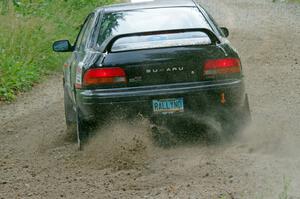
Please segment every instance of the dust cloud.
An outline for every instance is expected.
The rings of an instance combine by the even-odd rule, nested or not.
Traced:
[[[144,167],[149,159],[155,151],[151,138],[151,134],[149,126],[149,122],[145,119],[135,119],[134,121],[130,121],[119,119],[114,119],[113,122],[105,125],[101,128],[96,131],[89,140],[84,147],[83,155],[85,160],[88,160],[88,164],[91,164],[95,166],[99,169],[108,168],[113,168],[114,170],[135,169]]]

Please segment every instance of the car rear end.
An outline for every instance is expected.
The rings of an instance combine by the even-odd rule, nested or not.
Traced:
[[[99,31],[102,36],[107,34],[107,37],[99,37],[98,41],[104,54],[99,60],[84,72],[82,79],[82,87],[76,91],[78,104],[85,119],[103,119],[112,114],[122,116],[133,117],[139,114],[144,116],[175,117],[191,113],[203,114],[217,112],[221,109],[238,109],[244,105],[245,95],[241,63],[237,53],[227,43],[220,41],[220,35],[218,35],[196,7],[175,7],[173,8],[160,8],[108,13],[104,17],[102,25],[106,27]],[[129,28],[130,25],[138,26],[140,31]],[[111,27],[107,27],[107,19],[110,23]],[[151,22],[146,19],[152,16]],[[140,20],[146,24],[139,24]],[[136,19],[135,23],[130,19]],[[174,18],[171,22],[170,16]],[[181,16],[176,17],[176,13]]]

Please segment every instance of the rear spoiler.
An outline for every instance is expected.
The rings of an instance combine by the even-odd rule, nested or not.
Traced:
[[[192,32],[203,32],[207,34],[213,44],[221,43],[219,39],[211,30],[203,28],[192,28],[190,29],[178,29],[168,30],[158,31],[142,32],[132,33],[116,35],[109,38],[104,41],[99,50],[103,53],[107,52],[111,52],[113,45],[118,39],[128,37],[139,36],[143,36],[161,34],[166,34]]]

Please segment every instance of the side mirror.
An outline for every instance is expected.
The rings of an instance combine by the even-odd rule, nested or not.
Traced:
[[[227,37],[229,36],[229,30],[225,27],[221,27],[221,29],[222,31],[226,38]]]
[[[71,52],[75,49],[73,47],[68,40],[59,40],[61,41],[56,41],[54,42],[52,48],[53,46],[53,51],[58,52]]]

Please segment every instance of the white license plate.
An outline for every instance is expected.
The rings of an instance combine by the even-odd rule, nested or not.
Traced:
[[[169,113],[184,112],[184,99],[182,98],[177,98],[175,99],[167,99],[153,100],[152,102],[153,108],[153,112],[156,113]]]

